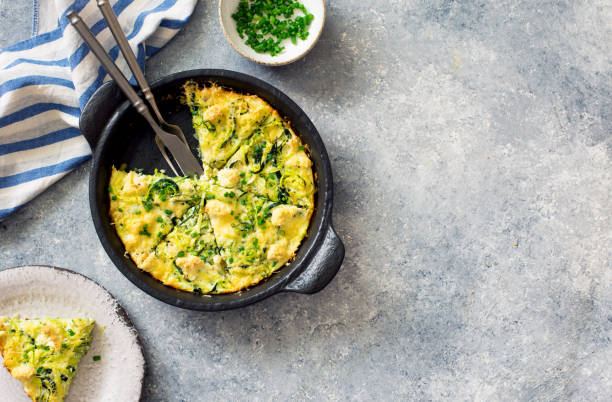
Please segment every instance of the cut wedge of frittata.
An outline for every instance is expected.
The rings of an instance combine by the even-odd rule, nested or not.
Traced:
[[[60,402],[64,400],[77,369],[80,359],[88,350],[91,340],[94,321],[90,319],[27,319],[0,317],[0,353],[4,360],[4,364],[12,376],[21,382],[27,395],[35,402]]]

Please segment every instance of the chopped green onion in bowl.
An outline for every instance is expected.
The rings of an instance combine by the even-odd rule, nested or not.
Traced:
[[[268,53],[275,56],[284,50],[281,41],[290,38],[293,44],[297,44],[298,39],[306,40],[309,34],[308,29],[314,17],[301,2],[290,0],[241,0],[236,11],[231,15],[236,23],[236,29],[241,39],[247,38],[245,43],[258,53]]]
[[[242,56],[254,62],[269,66],[280,66],[294,62],[309,53],[321,37],[326,17],[325,0],[219,0],[219,18],[223,31],[224,36],[232,47]],[[252,5],[258,2],[268,7],[274,7],[279,4],[285,6],[293,4],[292,8],[283,11],[292,13],[288,18],[282,13],[274,14],[271,24],[270,15],[262,10],[258,15],[262,16],[255,18],[256,13],[252,12],[250,20],[248,12],[245,16],[245,21],[236,18],[243,1],[249,7],[244,10],[250,12]],[[279,32],[280,37],[274,35],[270,32],[265,34],[257,28],[257,24],[266,25],[266,30],[273,30],[278,22],[284,20],[296,21],[298,16],[304,24],[303,29],[299,22],[287,35],[291,23],[287,22],[283,25],[285,30],[283,34]],[[257,42],[247,43],[249,39],[246,26],[254,23],[253,19],[258,19],[255,28],[251,27],[254,32]],[[243,26],[243,31],[239,32],[238,25]],[[296,43],[291,43],[293,37]],[[310,14],[314,17],[305,17]],[[282,11],[277,9],[274,13]],[[301,4],[306,11],[301,9]]]

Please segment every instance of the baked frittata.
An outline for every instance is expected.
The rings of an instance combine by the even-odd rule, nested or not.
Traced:
[[[35,402],[59,402],[63,401],[78,367],[80,359],[88,350],[91,340],[94,321],[90,319],[25,319],[0,317],[0,352],[4,360],[4,364],[12,376],[20,381],[27,395]]]
[[[257,96],[239,94],[214,85],[202,88],[192,81],[184,85],[184,101],[190,109],[205,173],[200,177],[170,177],[158,171],[151,175],[113,168],[109,185],[110,215],[115,228],[129,255],[137,266],[165,284],[182,290],[204,294],[235,292],[259,282],[287,263],[294,255],[306,234],[313,211],[315,187],[311,161],[300,139],[272,107]]]

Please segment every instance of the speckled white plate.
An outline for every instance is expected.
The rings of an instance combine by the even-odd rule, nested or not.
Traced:
[[[142,395],[145,367],[145,362],[141,345],[136,331],[125,311],[111,294],[95,282],[80,274],[60,268],[44,266],[24,266],[0,271],[0,316],[4,315],[13,316],[17,314],[22,318],[63,317],[93,318],[96,322],[91,346],[87,354],[83,357],[65,400],[67,402],[86,401],[90,402],[105,401],[138,401]],[[24,392],[20,383],[10,375],[4,367],[0,364],[0,401],[25,402],[30,400]],[[95,355],[101,356],[100,361],[92,361]]]
[[[302,40],[298,39],[296,44],[294,45],[289,38],[281,42],[281,46],[286,48],[277,55],[273,56],[268,53],[257,53],[249,46],[245,44],[246,38],[240,38],[236,29],[236,22],[231,16],[237,9],[240,0],[220,0],[219,5],[219,17],[225,37],[234,49],[243,56],[252,61],[262,64],[273,66],[283,65],[291,63],[306,55],[314,46],[318,40],[322,32],[325,20],[326,13],[324,0],[299,0],[314,17],[308,29],[309,34],[306,40]]]

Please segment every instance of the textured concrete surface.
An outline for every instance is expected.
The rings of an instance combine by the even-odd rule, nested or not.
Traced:
[[[121,300],[140,330],[149,363],[145,400],[170,401],[215,399],[256,400],[612,400],[612,230],[612,4],[607,0],[579,1],[385,1],[327,0],[328,18],[321,41],[307,57],[287,67],[268,68],[245,61],[222,38],[214,1],[201,1],[191,21],[175,40],[148,62],[149,78],[185,69],[207,67],[232,69],[258,76],[285,91],[309,114],[321,133],[333,162],[336,195],[334,221],[347,249],[344,265],[332,283],[317,295],[282,294],[241,310],[210,314],[182,311],[159,302],[132,286],[111,264],[94,233],[87,200],[88,165],[79,169],[0,226],[0,268],[33,263],[58,265],[82,272],[100,282]]]

